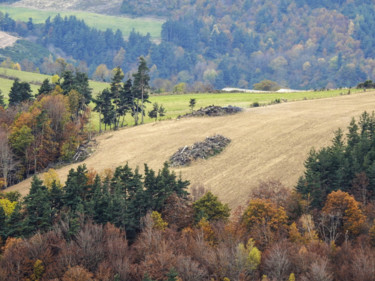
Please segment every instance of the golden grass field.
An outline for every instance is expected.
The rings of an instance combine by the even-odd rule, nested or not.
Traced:
[[[190,180],[192,185],[200,184],[209,189],[232,208],[247,203],[249,191],[262,180],[277,179],[292,189],[305,169],[303,165],[309,151],[312,147],[319,148],[328,145],[333,137],[334,131],[339,128],[346,129],[352,117],[358,117],[364,110],[371,111],[375,108],[375,92],[367,92],[362,94],[350,95],[324,99],[283,103],[264,107],[246,109],[243,113],[224,117],[215,117],[193,118],[165,121],[138,126],[104,134],[97,138],[98,144],[96,152],[89,158],[85,162],[88,168],[94,168],[98,171],[102,171],[107,168],[114,168],[127,162],[133,167],[139,166],[143,168],[143,163],[148,163],[151,168],[160,169],[162,165],[179,147],[192,144],[214,134],[221,134],[233,140],[228,147],[220,154],[207,160],[200,160],[185,168],[174,168],[175,172]],[[30,186],[30,178],[8,189],[8,191],[18,190],[25,196]],[[70,165],[57,170],[62,180],[65,181],[69,169],[77,167],[81,163]]]

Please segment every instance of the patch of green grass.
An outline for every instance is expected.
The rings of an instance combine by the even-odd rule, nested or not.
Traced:
[[[18,78],[23,82],[34,83],[41,83],[47,78],[51,80],[51,76],[42,74],[22,71],[12,69],[2,68],[0,66],[0,87],[5,97],[7,97],[11,87],[13,83],[13,79],[4,78],[4,76]],[[90,86],[93,90],[93,96],[95,96],[101,91],[110,86],[108,83],[93,81],[89,81]],[[40,87],[39,85],[31,84],[32,88],[34,95]]]
[[[47,78],[51,79],[51,76],[37,73],[22,71],[12,69],[4,68],[0,67],[0,76],[6,76],[19,78],[21,81],[31,83],[36,82],[40,83]]]
[[[286,101],[295,101],[316,99],[334,97],[343,94],[347,94],[348,90],[315,91],[317,92],[311,91],[291,93],[220,93],[216,94],[208,93],[174,95],[151,95],[150,99],[151,103],[146,103],[146,116],[144,117],[145,123],[150,123],[155,121],[148,117],[148,111],[152,109],[152,103],[156,102],[163,105],[167,111],[166,116],[161,119],[172,119],[190,112],[189,102],[192,98],[196,99],[196,105],[194,109],[195,110],[211,105],[222,106],[229,106],[227,105],[237,106],[243,108],[248,108],[257,102],[261,106],[275,104],[275,100],[280,99],[281,103]],[[98,130],[99,128],[99,121],[98,113],[92,111],[92,127]],[[133,119],[129,114],[126,117],[127,124],[131,127],[134,123]],[[363,90],[351,89],[352,94],[363,92]]]
[[[0,5],[0,11],[4,13],[8,13],[13,19],[27,22],[30,17],[33,19],[33,23],[37,24],[40,23],[44,23],[48,16],[52,18],[59,14],[64,17],[74,15],[79,19],[83,19],[88,26],[97,28],[97,29],[105,31],[107,28],[112,29],[115,31],[118,29],[122,31],[123,36],[127,38],[133,29],[138,32],[145,35],[149,32],[153,39],[159,39],[161,35],[161,27],[164,22],[164,20],[148,18],[133,18],[118,16],[111,16],[87,12],[81,11],[63,11],[59,12],[55,11],[40,10],[28,8],[8,6],[9,5]]]
[[[261,106],[265,105],[274,104],[276,100],[281,102],[290,101],[308,100],[333,97],[348,93],[348,89],[337,89],[339,90],[319,91],[312,91],[289,93],[213,93],[183,94],[177,95],[173,94],[157,95],[151,95],[150,99],[151,103],[146,103],[146,110],[145,123],[154,122],[154,119],[149,118],[147,114],[152,108],[152,103],[156,102],[163,105],[167,111],[166,116],[161,119],[173,119],[180,115],[184,115],[190,111],[189,105],[190,99],[196,99],[196,103],[195,110],[211,105],[224,106],[232,105],[244,108],[248,108],[256,102]],[[32,82],[37,82],[41,83],[45,78],[50,78],[50,76],[41,74],[21,71],[3,68],[0,68],[0,76],[5,75],[13,77],[18,77],[21,81]],[[6,99],[14,80],[5,79],[0,77],[0,87]],[[101,91],[110,85],[106,83],[94,81],[90,81],[90,86],[93,90],[94,97]],[[92,112],[92,127],[98,130],[99,126],[98,115],[96,112]],[[135,120],[129,115],[125,117],[128,125],[133,125]],[[363,91],[362,89],[351,89],[351,95]],[[35,94],[39,88],[39,85],[30,85]],[[90,105],[92,109],[95,105],[91,103]]]
[[[347,94],[348,90],[343,89],[341,90],[319,91],[312,91],[289,93],[221,93],[213,94],[209,93],[199,94],[169,95],[154,95],[150,97],[151,102],[158,102],[159,104],[163,104],[167,111],[167,115],[173,118],[186,113],[189,112],[189,102],[192,98],[196,99],[196,104],[194,110],[211,105],[224,106],[230,105],[245,108],[250,107],[254,102],[258,102],[260,106],[274,103],[275,100],[280,100],[281,102],[285,100],[290,101],[295,101],[307,99],[315,99],[339,96],[341,94]],[[359,92],[364,90],[351,89],[351,93]],[[147,108],[151,108],[150,104]]]

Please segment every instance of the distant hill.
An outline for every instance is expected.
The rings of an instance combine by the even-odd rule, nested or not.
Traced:
[[[52,18],[34,30],[25,28],[27,24],[14,23],[14,30],[18,35],[38,36],[38,41],[46,47],[52,47],[77,65],[81,62],[87,63],[89,75],[93,74],[98,65],[105,64],[108,70],[120,65],[129,76],[134,70],[138,57],[143,56],[147,58],[153,87],[160,90],[173,89],[174,84],[185,83],[190,90],[221,89],[225,87],[250,88],[256,83],[266,79],[276,81],[282,88],[305,89],[314,89],[356,86],[360,82],[368,79],[375,80],[375,16],[375,7],[372,0],[313,1],[309,0],[267,0],[263,1],[241,0],[226,1],[222,0],[153,0],[137,1],[123,0],[121,6],[121,11],[128,16],[166,17],[167,21],[162,25],[160,39],[156,42],[149,36],[135,32],[130,34],[126,42],[122,42],[120,33],[115,39],[116,31],[97,30],[92,30],[78,19]],[[106,1],[70,1],[66,2],[35,1],[44,9],[48,4],[56,2],[56,7],[67,9],[95,9]],[[25,0],[16,3],[36,7],[34,1]],[[24,21],[28,21],[28,14],[24,14]],[[5,24],[5,28],[10,28],[9,24]],[[0,16],[0,27],[3,22]]]
[[[294,88],[311,88],[353,86],[359,81],[368,78],[375,79],[375,69],[372,62],[375,54],[375,17],[374,19],[375,8],[372,0],[337,0],[267,0],[263,1],[241,0],[226,1],[220,0],[205,0],[201,1],[191,0],[153,0],[139,1],[123,0],[122,13],[138,16],[153,15],[170,17],[169,21],[163,26],[162,36],[164,49],[171,44],[175,49],[168,47],[176,52],[177,48],[182,48],[184,56],[190,58],[190,64],[178,56],[164,56],[168,61],[167,66],[174,60],[179,59],[190,66],[182,67],[173,65],[174,69],[165,72],[157,63],[158,71],[166,77],[175,75],[182,81],[188,82],[200,79],[212,84],[218,89],[225,86],[249,88],[255,83],[263,79],[270,79],[276,81],[283,86]],[[158,61],[151,53],[151,59]],[[195,55],[201,56],[195,61]]]

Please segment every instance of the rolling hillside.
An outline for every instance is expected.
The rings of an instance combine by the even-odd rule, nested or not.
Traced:
[[[131,167],[141,166],[147,162],[151,168],[158,169],[179,147],[192,144],[214,134],[221,134],[232,139],[231,144],[219,155],[208,160],[201,160],[188,167],[174,169],[177,173],[181,173],[182,177],[190,180],[192,185],[203,185],[233,207],[246,203],[249,191],[253,187],[261,180],[278,179],[291,188],[295,185],[298,178],[303,172],[303,164],[311,147],[319,148],[329,144],[333,136],[333,132],[340,127],[345,129],[353,116],[357,116],[365,110],[372,111],[375,105],[375,92],[316,100],[293,102],[264,107],[249,109],[242,113],[227,117],[205,118],[195,118],[165,121],[131,128],[105,134],[98,137],[98,144],[97,151],[85,162],[88,167],[100,171],[129,163]],[[29,191],[30,179],[8,189],[8,191],[18,190],[24,195]],[[63,181],[69,170],[79,164],[74,164],[62,168],[57,171]]]

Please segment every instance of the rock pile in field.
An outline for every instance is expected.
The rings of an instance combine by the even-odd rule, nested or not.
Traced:
[[[221,116],[225,115],[234,114],[242,111],[242,108],[229,105],[230,106],[224,107],[223,107],[211,105],[211,106],[206,107],[181,116],[179,117],[186,117],[215,116]]]
[[[84,160],[90,156],[94,152],[96,145],[96,141],[94,140],[90,140],[92,141],[87,141],[81,144],[78,148],[74,156],[73,157],[73,161],[76,162],[80,162]]]
[[[178,150],[170,159],[171,166],[186,166],[190,164],[194,160],[199,158],[206,159],[219,153],[231,142],[231,140],[221,135],[213,135],[215,136],[208,137],[202,142],[198,142],[189,147],[189,146],[182,147],[178,149]]]

